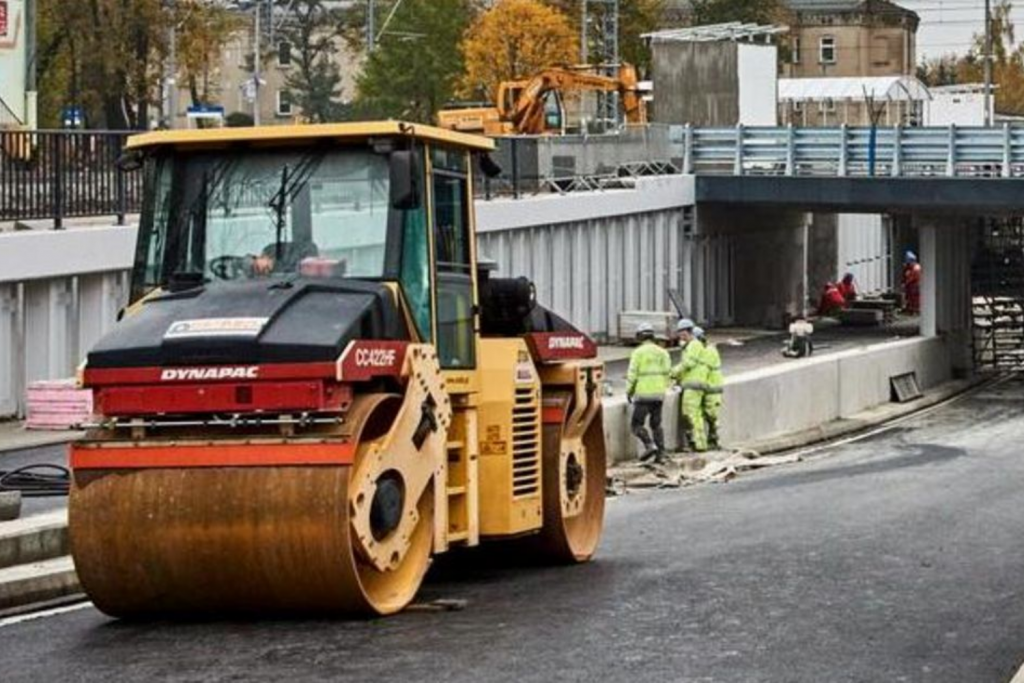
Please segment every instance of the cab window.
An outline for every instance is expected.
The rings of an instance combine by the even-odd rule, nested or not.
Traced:
[[[469,221],[469,195],[465,152],[434,148],[432,155],[433,168],[432,185],[434,204],[433,226],[437,277],[437,346],[442,367],[450,369],[474,368],[476,363],[472,269],[472,248]]]

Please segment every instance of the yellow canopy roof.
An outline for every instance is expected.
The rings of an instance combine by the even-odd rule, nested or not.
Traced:
[[[394,121],[344,123],[201,129],[185,129],[150,132],[130,137],[127,143],[128,149],[140,149],[163,146],[215,147],[230,143],[263,142],[306,142],[319,139],[334,139],[400,136],[408,136],[418,139],[482,151],[492,151],[495,147],[494,141],[489,138],[442,129],[432,126]]]

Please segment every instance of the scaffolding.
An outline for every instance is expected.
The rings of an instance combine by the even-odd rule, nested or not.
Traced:
[[[1024,217],[985,219],[979,232],[971,269],[974,366],[979,369],[1016,370],[1024,368]]]

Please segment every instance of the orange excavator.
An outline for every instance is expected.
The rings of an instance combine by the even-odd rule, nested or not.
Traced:
[[[643,124],[647,122],[646,103],[643,99],[635,66],[622,64],[614,77],[591,73],[593,66],[563,67],[546,68],[529,79],[506,81],[499,84],[496,105],[490,106],[464,107],[440,110],[437,116],[439,127],[455,131],[493,136],[517,134],[526,135],[538,135],[564,132],[566,116],[563,95],[572,92],[619,93],[624,119],[628,124]]]

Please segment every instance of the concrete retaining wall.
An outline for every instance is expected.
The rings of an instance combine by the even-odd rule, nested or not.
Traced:
[[[916,338],[866,346],[862,348],[800,360],[735,375],[726,379],[721,441],[730,447],[775,436],[803,431],[837,419],[845,418],[890,401],[890,376],[915,371],[922,390],[931,388],[952,378],[951,363],[946,342],[940,338]],[[611,461],[619,462],[636,457],[639,444],[629,431],[630,410],[623,396],[605,400],[605,429],[606,443]],[[678,443],[678,395],[672,395],[665,404],[664,419],[667,446],[671,448]]]

